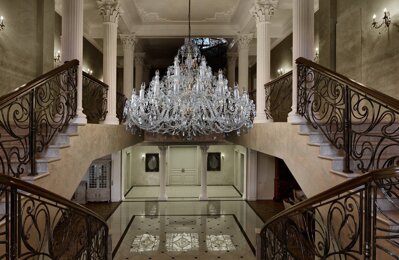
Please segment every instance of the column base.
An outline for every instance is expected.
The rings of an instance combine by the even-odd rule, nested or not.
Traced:
[[[306,122],[305,118],[301,116],[295,112],[291,111],[288,115],[287,120],[288,123],[295,124],[302,124]]]
[[[117,125],[119,125],[119,119],[115,116],[107,115],[105,120],[100,123],[102,124]]]
[[[261,115],[259,116],[257,115],[254,120],[255,125],[256,124],[263,123],[270,123],[274,121],[270,119],[267,119],[265,115]]]
[[[201,194],[199,197],[199,200],[208,200],[208,196],[206,195]]]
[[[71,121],[71,123],[79,125],[86,125],[87,123],[87,119],[86,115],[81,112],[77,112],[77,114]]]
[[[159,201],[167,201],[168,200],[168,196],[166,194],[164,195],[160,195],[158,198]]]

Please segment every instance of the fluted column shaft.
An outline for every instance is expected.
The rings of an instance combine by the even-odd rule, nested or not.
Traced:
[[[238,70],[239,78],[238,76],[239,85],[243,90],[248,91],[248,80],[249,60],[248,62],[249,56],[249,44],[254,36],[251,34],[243,34],[238,36],[237,40],[238,44],[238,57],[239,61]]]
[[[235,76],[235,72],[237,61],[237,57],[236,53],[228,53],[227,56],[227,71],[228,83],[229,87],[234,87],[235,82],[236,84]],[[247,61],[248,63],[248,60]],[[248,67],[248,64],[247,65]]]
[[[159,160],[160,165],[159,166],[159,177],[160,183],[159,196],[159,200],[167,200],[168,198],[166,194],[166,156],[167,146],[159,146],[160,153]]]
[[[137,92],[140,90],[140,87],[143,81],[143,77],[144,61],[145,53],[136,53],[135,58],[135,66],[136,70],[135,77],[135,88]]]
[[[117,0],[103,0],[97,2],[99,6],[101,15],[103,16],[103,28],[104,32],[103,43],[103,78],[105,83],[109,85],[108,94],[108,98],[107,102],[108,106],[108,112],[105,120],[104,121],[105,124],[119,124],[119,120],[116,116],[116,90],[117,56],[117,35],[118,19],[120,14],[119,5]]]
[[[302,122],[305,120],[297,114],[297,99],[298,79],[297,68],[295,60],[300,57],[303,57],[311,60],[313,59],[314,41],[314,0],[293,0],[293,66],[292,95],[292,104],[291,111],[288,116],[288,122],[295,123]]]
[[[79,60],[79,65],[77,71],[77,112],[76,116],[73,121],[80,124],[86,124],[87,120],[86,116],[83,112],[82,101],[82,73],[83,51],[83,0],[63,0],[62,5],[63,6],[62,13],[62,55],[61,55],[63,62],[68,61],[75,59]]]
[[[206,200],[208,199],[207,192],[207,152],[209,148],[210,147],[206,145],[202,145],[200,146],[201,154],[201,192],[199,198],[201,200]]]
[[[134,88],[134,51],[136,43],[136,39],[134,34],[121,34],[120,37],[122,41],[123,47],[124,58],[123,77],[123,94],[128,98],[132,95],[132,91]]]
[[[256,79],[256,116],[253,123],[265,123],[271,121],[266,118],[265,109],[265,89],[264,85],[270,80],[270,45],[269,26],[270,20],[272,16],[277,5],[278,1],[274,0],[258,0],[254,5],[251,11],[254,16],[256,20],[257,34],[257,58]]]

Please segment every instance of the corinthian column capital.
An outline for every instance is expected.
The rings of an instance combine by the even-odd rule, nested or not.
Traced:
[[[253,7],[250,10],[251,14],[255,17],[257,23],[264,22],[270,22],[271,17],[274,15],[274,12],[278,5],[279,0],[256,0]]]
[[[106,22],[114,23],[118,23],[118,20],[121,13],[118,0],[101,0],[96,2],[99,9],[100,13],[103,17],[103,21]]]
[[[237,38],[238,47],[239,51],[241,49],[247,49],[249,48],[249,44],[253,38],[253,34],[240,34]]]
[[[132,50],[135,46],[137,44],[137,40],[135,34],[121,34],[120,37],[122,42],[123,48],[124,49]]]

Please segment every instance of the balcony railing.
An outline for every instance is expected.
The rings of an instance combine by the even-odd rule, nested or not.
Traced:
[[[397,240],[399,236],[397,214],[399,206],[399,167],[374,171],[343,183],[287,209],[273,217],[266,223],[261,232],[261,244],[260,253],[261,259],[397,259],[399,254],[399,244]]]
[[[62,197],[37,186],[30,184],[15,178],[0,174],[0,195],[1,203],[0,220],[2,224],[0,228],[0,259],[104,259],[108,259],[108,228],[103,219],[91,211]]]
[[[83,72],[82,86],[83,90],[83,112],[87,117],[88,123],[98,123],[101,121],[105,120],[107,113],[107,103],[108,85],[99,80],[85,72]]]
[[[1,136],[0,143],[0,173],[16,177],[25,174],[36,175],[36,159],[37,154],[43,151],[57,133],[63,130],[70,120],[76,115],[77,101],[77,80],[76,73],[78,64],[78,60],[73,60],[53,70],[30,82],[15,91],[0,98],[0,132]]]
[[[266,105],[265,109],[266,117],[273,120],[275,122],[286,122],[287,120],[288,114],[291,110],[292,102],[292,71],[289,72],[266,84],[265,85],[265,89],[266,99],[265,103]]]
[[[120,123],[123,123],[125,120],[123,116],[123,114],[125,103],[127,100],[126,96],[123,94],[119,92],[117,92],[117,118],[118,118]]]
[[[298,113],[306,119],[314,128],[319,129],[330,142],[338,149],[344,151],[344,172],[348,173],[354,171],[366,172],[376,169],[399,165],[399,100],[377,91],[366,87],[346,77],[303,58],[296,60],[298,67]]]

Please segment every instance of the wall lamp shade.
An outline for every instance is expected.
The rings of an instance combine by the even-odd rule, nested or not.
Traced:
[[[4,30],[5,29],[4,18],[3,16],[0,16],[0,31]]]
[[[383,10],[384,14],[381,22],[377,22],[376,20],[377,16],[375,13],[372,18],[373,19],[372,23],[372,27],[376,29],[378,29],[382,27],[383,26],[388,29],[391,23],[390,13],[386,8]]]

